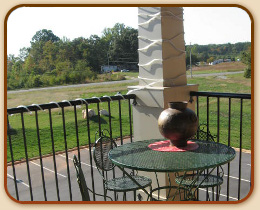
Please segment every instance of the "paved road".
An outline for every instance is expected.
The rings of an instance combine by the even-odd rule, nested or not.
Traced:
[[[131,79],[129,80],[114,81],[106,82],[93,83],[81,84],[70,85],[58,86],[53,87],[37,88],[25,89],[21,90],[17,90],[7,91],[8,94],[16,93],[29,92],[33,91],[48,90],[58,89],[67,88],[79,87],[96,86],[105,85],[116,84],[129,83],[138,81],[138,79]]]
[[[227,201],[227,196],[229,193],[229,201],[237,201],[238,197],[239,181],[238,182],[239,170],[239,153],[237,152],[236,158],[230,163],[230,170],[229,187],[227,187],[227,178],[228,166],[227,164],[223,166],[225,172],[223,185],[221,186],[220,201]],[[66,164],[66,154],[57,154],[56,156],[59,196],[61,201],[70,201],[68,182],[68,174]],[[51,156],[43,159],[45,183],[48,201],[57,201],[57,191],[54,173],[53,157]],[[31,178],[32,188],[33,200],[40,201],[44,201],[43,187],[42,183],[40,161],[38,160],[33,160],[29,162]],[[15,165],[18,189],[19,191],[19,197],[21,201],[31,201],[27,172],[26,163],[23,163]],[[251,153],[242,153],[241,176],[240,195],[240,199],[244,198],[248,193],[250,189],[251,159]],[[76,150],[69,153],[70,178],[72,187],[72,201],[80,201],[81,197],[77,183],[75,171],[72,160],[74,154],[78,155]],[[92,189],[91,168],[89,157],[89,152],[88,148],[81,149],[81,156],[82,166],[88,186]],[[7,187],[10,194],[16,199],[13,177],[12,167],[10,165],[7,169]],[[97,193],[103,194],[103,188],[101,176],[94,165],[93,168],[95,189]],[[205,190],[201,189],[200,194],[200,200],[204,200],[206,195]],[[133,200],[133,193],[127,193],[128,200]],[[121,174],[123,173],[116,169],[116,174]],[[96,200],[102,200],[102,197],[97,197]],[[113,197],[113,193],[109,192],[109,195]],[[122,198],[122,192],[119,199],[120,201]],[[210,196],[211,198],[211,189],[209,189]]]
[[[59,86],[51,87],[39,88],[25,89],[21,90],[17,90],[7,91],[8,94],[19,93],[35,91],[45,90],[49,90],[66,88],[81,87],[94,86],[105,85],[118,84],[127,83],[136,82],[139,80],[136,78],[131,78],[133,79],[117,81],[103,82],[97,83],[79,84],[71,85]],[[243,71],[239,71],[237,72],[223,72],[219,73],[203,74],[196,74],[192,76],[194,77],[198,77],[215,76],[221,76],[234,74],[243,73]],[[191,76],[187,73],[188,74],[187,77],[190,78]]]

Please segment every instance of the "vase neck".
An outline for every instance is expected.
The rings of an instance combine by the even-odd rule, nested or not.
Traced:
[[[168,103],[169,107],[170,108],[179,110],[183,110],[187,108],[188,102],[184,102],[186,101],[182,102],[170,102]]]

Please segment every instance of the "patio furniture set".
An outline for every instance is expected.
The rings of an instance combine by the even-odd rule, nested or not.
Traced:
[[[174,151],[164,150],[162,148],[173,148],[167,139],[151,139],[142,141],[138,141],[117,146],[115,141],[109,137],[102,131],[94,146],[93,154],[94,160],[99,171],[103,178],[104,184],[104,195],[96,194],[105,197],[105,200],[114,200],[107,195],[107,191],[122,192],[141,190],[147,197],[147,201],[196,201],[197,197],[198,189],[203,188],[217,188],[217,195],[216,200],[218,200],[220,190],[220,186],[223,182],[223,170],[221,166],[232,161],[235,157],[235,149],[220,143],[214,142],[214,137],[209,133],[200,128],[196,131],[199,139],[191,138],[188,142],[188,147],[175,147]],[[169,182],[167,185],[161,187],[157,179],[158,186],[152,189],[152,180],[148,177],[130,173],[125,170],[131,168],[134,172],[141,171],[156,173],[163,172],[168,174],[174,174],[174,183]],[[93,192],[87,186],[81,165],[74,154],[74,164],[77,174],[77,178],[83,201],[90,201],[89,192]],[[103,174],[111,170],[116,167],[123,172],[123,176],[107,180]],[[144,196],[138,195],[139,201]],[[212,173],[217,171],[216,176]],[[161,196],[163,190],[166,192]],[[211,199],[214,200],[214,195]]]

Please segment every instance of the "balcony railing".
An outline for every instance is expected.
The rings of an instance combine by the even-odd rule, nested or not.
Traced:
[[[106,96],[98,98],[83,99],[28,106],[8,109],[7,121],[8,125],[7,148],[7,190],[14,199],[21,201],[80,201],[81,199],[72,162],[72,155],[77,154],[82,163],[82,168],[85,174],[88,186],[96,193],[103,194],[104,190],[102,179],[97,171],[92,158],[92,145],[95,140],[95,134],[99,135],[102,130],[107,129],[111,138],[117,138],[120,145],[134,140],[132,126],[132,103],[135,104],[135,95],[126,95]],[[250,165],[244,165],[245,159],[251,161],[250,153],[244,153],[244,148],[248,152],[251,148],[251,94],[237,94],[197,92],[191,92],[191,100],[196,98],[196,108],[200,123],[206,125],[206,130],[216,136],[217,141],[237,148],[238,153],[237,160],[224,167],[226,180],[221,189],[222,200],[235,201],[245,198],[250,190],[251,182]],[[129,200],[136,200],[136,193],[128,193],[118,197],[113,193],[108,195],[120,201],[124,196]],[[92,117],[82,118],[82,110],[92,109],[98,114]],[[207,189],[209,193],[199,192],[199,200],[207,199],[211,192]],[[119,171],[115,170],[110,174],[105,174],[109,177],[114,177]],[[106,109],[109,115],[105,116],[100,114],[101,109]],[[96,201],[105,199],[92,195],[91,200]]]
[[[237,152],[236,159],[230,163],[226,164],[224,169],[225,175],[225,181],[221,188],[222,199],[220,200],[233,201],[240,200],[246,197],[249,193],[251,189],[251,177],[253,174],[253,169],[251,161],[254,157],[251,157],[251,147],[253,144],[251,141],[251,94],[218,93],[216,92],[190,92],[192,102],[194,97],[196,97],[196,110],[200,125],[201,124],[206,126],[206,132],[214,135],[216,141],[235,148]],[[203,196],[208,197],[209,193]]]
[[[97,131],[100,136],[100,132],[104,129],[108,130],[111,138],[116,138],[119,140],[118,144],[124,144],[123,138],[126,137],[130,142],[133,141],[132,128],[132,120],[131,101],[135,104],[135,95],[117,95],[113,96],[96,97],[88,99],[78,99],[71,101],[55,102],[51,102],[47,104],[33,105],[25,107],[12,108],[7,110],[8,135],[7,144],[8,149],[7,152],[7,175],[8,177],[7,186],[9,194],[16,199],[22,201],[49,201],[80,200],[81,197],[76,180],[75,170],[72,166],[72,155],[76,153],[85,168],[88,186],[96,193],[102,193],[102,179],[97,172],[92,159],[92,145],[95,141],[95,135]],[[82,120],[82,109],[89,110],[90,108],[95,111],[96,116],[88,117]],[[107,116],[102,116],[100,112],[102,107],[108,112]],[[92,200],[96,200],[95,194]],[[77,106],[81,106],[80,110]]]

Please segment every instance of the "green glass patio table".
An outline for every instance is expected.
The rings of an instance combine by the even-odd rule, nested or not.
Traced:
[[[208,169],[223,165],[233,160],[236,154],[234,149],[226,145],[219,143],[206,141],[196,140],[191,140],[198,144],[198,148],[194,150],[182,152],[168,152],[156,151],[149,148],[148,145],[160,141],[165,141],[165,139],[154,139],[150,140],[137,141],[132,143],[128,143],[117,147],[109,152],[109,157],[114,164],[121,168],[127,168],[135,170],[151,172],[183,172],[201,170]]]

